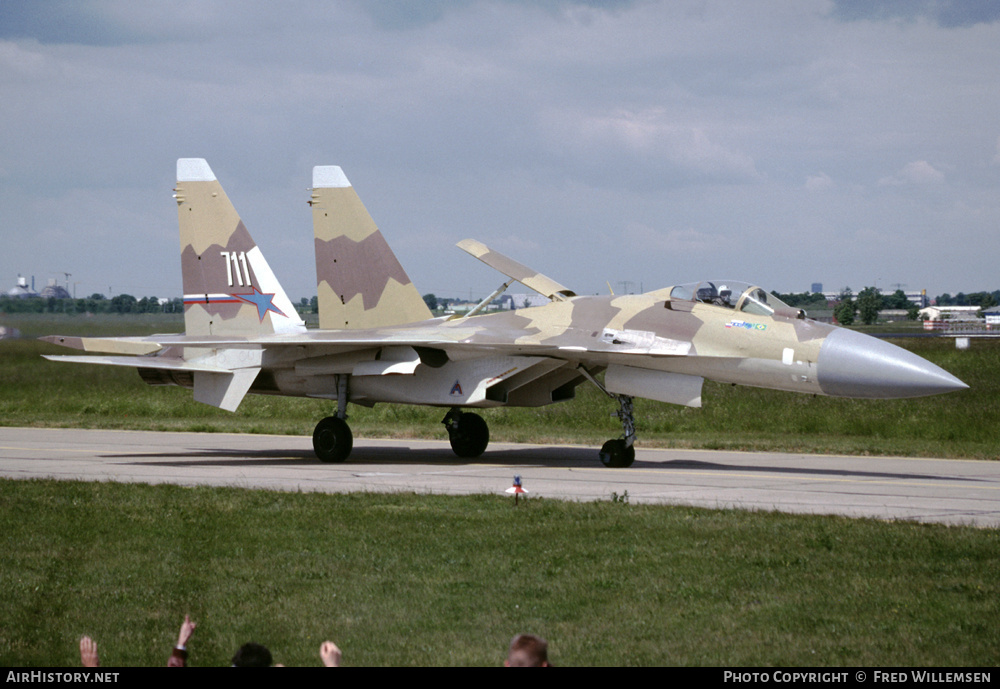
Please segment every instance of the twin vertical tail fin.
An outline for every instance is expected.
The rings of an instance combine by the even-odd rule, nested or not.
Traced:
[[[430,319],[432,315],[341,169],[336,166],[318,166],[313,169],[313,187],[311,201],[315,238],[319,324],[321,329],[363,329],[396,325]]]
[[[180,159],[177,163],[177,186],[175,190],[179,219],[186,334],[190,336],[218,336],[253,337],[304,332],[305,326],[205,159]],[[425,320],[432,315],[342,171],[337,166],[320,166],[313,169],[312,206],[315,240],[320,329],[358,329],[384,327]]]
[[[179,159],[177,163],[177,184],[174,195],[178,205],[186,335],[191,336],[237,336],[256,337],[274,334],[304,332],[305,326],[205,159]]]

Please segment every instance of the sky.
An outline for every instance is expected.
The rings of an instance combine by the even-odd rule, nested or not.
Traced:
[[[1000,4],[989,0],[540,0],[344,0],[116,2],[97,0],[0,0],[0,290],[13,288],[20,273],[41,288],[53,277],[77,294],[181,297],[177,216],[172,194],[178,157],[206,158],[292,300],[316,295],[309,189],[314,165],[341,165],[421,294],[483,298],[505,279],[453,245],[466,237],[481,241],[583,294],[647,290],[705,279],[738,279],[780,292],[869,287],[953,293],[1000,289]]]

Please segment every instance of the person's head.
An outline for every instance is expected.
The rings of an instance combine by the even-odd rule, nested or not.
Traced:
[[[235,667],[270,667],[272,664],[272,657],[270,652],[265,646],[251,642],[240,647],[232,659],[232,665]]]
[[[511,641],[505,666],[510,667],[548,667],[547,648],[547,641],[537,636],[529,634],[518,634]]]

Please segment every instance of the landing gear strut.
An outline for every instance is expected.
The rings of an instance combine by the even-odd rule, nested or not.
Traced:
[[[635,458],[635,449],[633,444],[636,437],[634,423],[632,397],[625,395],[610,395],[619,402],[620,410],[614,414],[622,421],[624,434],[622,438],[609,440],[602,447],[599,457],[604,466],[614,468],[624,468],[632,465]]]
[[[635,449],[633,444],[636,438],[633,408],[633,400],[631,396],[611,393],[602,385],[584,368],[581,366],[577,369],[592,383],[600,389],[604,394],[618,402],[619,406],[619,411],[612,414],[620,419],[623,427],[623,436],[617,439],[608,440],[602,447],[599,456],[601,463],[605,466],[611,468],[626,468],[633,464],[635,457]]]
[[[313,434],[313,445],[315,453],[321,461],[331,463],[343,462],[350,454],[353,448],[353,434],[346,421],[347,416],[346,409],[348,396],[347,375],[338,375],[337,379],[338,393],[338,407],[336,416],[326,417],[317,424]]]
[[[452,408],[442,421],[448,430],[450,442],[453,450],[458,457],[465,458],[472,458],[479,457],[485,450],[489,441],[489,431],[486,423],[478,414],[463,412],[457,408]]]

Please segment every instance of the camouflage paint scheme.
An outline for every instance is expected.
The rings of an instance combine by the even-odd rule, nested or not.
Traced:
[[[426,320],[433,316],[340,168],[332,166],[314,167],[312,196],[310,202],[313,215],[320,329],[361,329]]]
[[[147,384],[193,387],[195,399],[233,411],[247,393],[337,399],[339,424],[346,418],[346,405],[399,402],[452,408],[445,421],[454,442],[464,407],[540,406],[572,398],[578,384],[591,380],[622,405],[625,450],[632,447],[631,397],[637,396],[695,407],[700,406],[703,379],[813,394],[869,398],[913,397],[962,389],[966,385],[938,367],[889,343],[811,320],[755,286],[723,281],[674,286],[639,295],[579,296],[561,284],[469,238],[458,246],[502,273],[551,299],[545,306],[462,317],[433,317],[339,166],[314,167],[311,199],[315,239],[320,330],[307,330],[207,163],[201,159],[180,159],[176,169],[186,333],[142,338],[88,338],[49,336],[44,340],[87,352],[105,352],[111,356],[47,356],[52,360],[136,367]],[[483,451],[489,438],[484,425],[473,434],[482,442],[469,452]],[[604,372],[603,385],[593,377]]]

